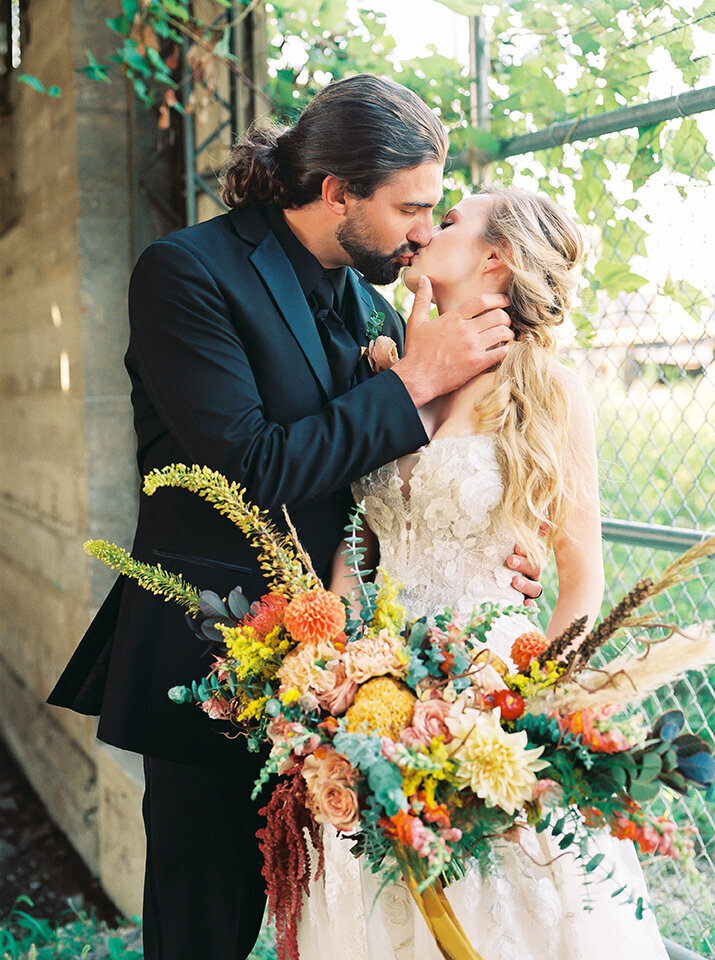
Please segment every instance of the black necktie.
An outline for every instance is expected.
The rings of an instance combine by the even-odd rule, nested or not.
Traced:
[[[359,346],[334,308],[335,288],[325,272],[311,295],[311,307],[316,321],[316,325],[332,373],[335,397],[345,393],[353,384],[354,375],[361,353]]]

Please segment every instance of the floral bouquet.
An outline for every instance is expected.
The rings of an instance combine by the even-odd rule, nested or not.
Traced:
[[[644,852],[680,857],[693,843],[669,821],[643,807],[665,786],[679,793],[712,785],[715,763],[706,742],[685,732],[682,712],[669,710],[650,728],[626,706],[684,671],[715,661],[715,640],[708,629],[668,629],[664,640],[643,639],[639,655],[617,657],[596,670],[591,659],[619,629],[654,627],[652,616],[636,613],[646,600],[683,579],[686,569],[715,551],[715,537],[698,546],[670,566],[659,580],[642,579],[598,626],[584,636],[585,617],[550,642],[536,628],[517,637],[511,650],[512,668],[489,650],[489,632],[496,619],[517,609],[483,602],[464,623],[448,606],[430,624],[423,618],[409,621],[398,601],[399,586],[383,571],[380,588],[363,571],[359,508],[348,527],[348,561],[355,575],[357,601],[335,595],[323,588],[286,515],[288,535],[280,534],[263,513],[245,501],[242,488],[206,468],[173,465],[145,477],[144,492],[175,485],[199,494],[228,516],[255,545],[271,590],[251,606],[238,588],[224,600],[209,591],[198,592],[173,573],[136,561],[118,547],[96,540],[85,545],[88,553],[188,608],[188,624],[201,637],[217,644],[214,665],[202,681],[168,691],[172,701],[197,705],[213,719],[227,721],[254,751],[266,740],[272,746],[253,795],[276,773],[280,776],[263,811],[268,823],[259,833],[270,912],[276,919],[280,960],[298,960],[296,936],[302,898],[311,881],[311,845],[322,868],[321,823],[353,837],[354,851],[386,879],[402,876],[446,959],[478,960],[444,894],[444,886],[464,874],[467,859],[488,860],[495,839],[518,842],[521,829],[549,830],[560,850],[572,850],[582,858],[586,875],[596,874],[604,854],[589,854],[589,832],[606,827],[617,836],[632,838]]]

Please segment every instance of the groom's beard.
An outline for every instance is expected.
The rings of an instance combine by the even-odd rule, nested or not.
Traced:
[[[359,271],[369,283],[380,285],[389,284],[396,280],[404,265],[399,262],[399,257],[417,252],[420,248],[416,243],[408,242],[390,254],[385,254],[376,249],[377,237],[362,221],[354,217],[339,227],[336,233],[336,238],[350,258],[353,267]]]

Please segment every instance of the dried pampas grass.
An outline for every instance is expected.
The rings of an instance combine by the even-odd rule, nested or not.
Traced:
[[[700,669],[715,662],[715,634],[710,623],[684,628],[669,627],[671,634],[663,640],[648,641],[645,651],[638,655],[623,655],[611,661],[602,669],[587,669],[578,674],[578,679],[557,685],[528,698],[526,712],[534,715],[557,710],[564,716],[587,708],[596,709],[612,703],[624,704],[640,699],[665,684],[672,682],[687,671]]]

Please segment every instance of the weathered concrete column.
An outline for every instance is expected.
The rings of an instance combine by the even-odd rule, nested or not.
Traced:
[[[94,737],[95,721],[44,705],[44,700],[113,580],[111,573],[83,556],[82,542],[89,537],[105,537],[128,546],[134,529],[136,484],[128,379],[122,361],[127,339],[126,288],[134,256],[132,179],[129,164],[131,131],[126,86],[116,70],[111,85],[93,83],[74,69],[86,64],[86,48],[106,64],[115,44],[104,18],[117,14],[113,0],[45,0],[27,7],[32,29],[22,51],[22,70],[63,89],[62,99],[52,100],[16,82],[10,84],[11,117],[0,116],[0,165],[11,159],[17,216],[0,224],[0,402],[0,610],[0,729],[51,813],[117,903],[127,913],[140,912],[142,840],[139,805],[142,784],[138,758],[100,746]]]

